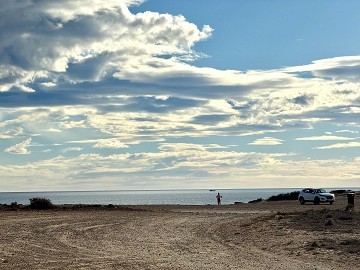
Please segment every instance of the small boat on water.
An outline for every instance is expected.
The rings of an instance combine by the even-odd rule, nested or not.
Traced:
[[[217,191],[214,189],[209,189],[210,193],[211,192]]]

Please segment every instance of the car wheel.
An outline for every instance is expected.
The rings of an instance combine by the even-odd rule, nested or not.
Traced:
[[[301,197],[300,196],[299,201],[301,205],[305,204],[305,201],[303,197]]]
[[[320,198],[319,197],[315,197],[314,200],[314,204],[317,205],[320,203]]]

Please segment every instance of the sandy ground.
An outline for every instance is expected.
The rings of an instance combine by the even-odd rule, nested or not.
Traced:
[[[306,269],[360,269],[360,218],[359,211],[345,212],[346,197],[338,197],[336,204],[315,206],[311,204],[301,205],[296,201],[266,202],[247,204],[215,206],[168,206],[92,207],[38,211],[25,210],[11,211],[4,209],[0,210],[0,269]]]

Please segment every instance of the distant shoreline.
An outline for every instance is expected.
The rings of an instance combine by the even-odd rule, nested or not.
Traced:
[[[20,204],[29,204],[29,198],[42,197],[50,199],[55,204],[102,204],[106,205],[110,204],[117,205],[202,205],[216,204],[215,193],[220,192],[222,196],[222,204],[233,204],[236,202],[246,203],[260,198],[265,199],[275,195],[288,193],[300,190],[301,189],[285,188],[276,189],[273,188],[269,189],[219,189],[214,192],[204,189],[173,190],[137,191],[84,191],[74,191],[36,192],[0,192],[0,204],[10,204],[13,202]],[[351,188],[336,188],[337,190],[342,189],[349,189]],[[352,189],[359,190],[359,188],[352,188]],[[334,189],[328,189],[329,191]]]

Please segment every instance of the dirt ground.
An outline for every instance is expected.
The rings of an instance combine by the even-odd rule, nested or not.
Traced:
[[[360,269],[360,214],[357,208],[351,212],[345,212],[346,196],[338,196],[334,205],[314,205],[308,203],[302,206],[296,201],[266,202],[216,206],[158,206],[72,207],[64,206],[54,210],[25,210],[11,211],[5,207],[0,207],[0,269],[285,269]]]

